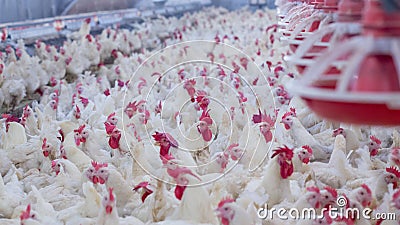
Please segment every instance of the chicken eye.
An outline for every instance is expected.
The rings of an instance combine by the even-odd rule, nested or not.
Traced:
[[[306,154],[307,153],[303,151],[302,154]]]
[[[364,192],[360,192],[361,195],[364,195]]]
[[[89,172],[92,173],[95,171],[93,169],[89,169]]]
[[[227,207],[225,207],[224,210],[227,211],[230,209]]]

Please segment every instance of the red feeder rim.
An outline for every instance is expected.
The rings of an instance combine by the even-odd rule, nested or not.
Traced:
[[[360,21],[361,19],[362,13],[364,6],[364,1],[362,0],[341,0],[338,6],[338,22],[347,22]]]
[[[400,11],[393,13],[385,12],[379,2],[371,0],[364,12],[364,32],[362,36],[352,38],[340,44],[336,45],[334,50],[317,59],[314,65],[307,70],[303,78],[290,88],[294,94],[298,94],[315,113],[325,118],[346,123],[376,125],[400,125],[400,35],[391,31],[387,31],[388,26],[393,28],[394,21],[384,21],[385,18],[399,18]],[[337,75],[324,75],[325,70],[333,64],[341,68],[342,73]],[[344,56],[346,56],[346,61],[340,61]]]
[[[284,60],[298,67],[300,75],[305,68],[306,67],[311,65],[315,62],[314,58],[320,56],[323,52],[332,48],[336,44],[344,40],[357,35],[361,34],[361,23],[360,25],[361,16],[352,16],[361,14],[363,2],[358,0],[343,0],[339,8],[339,12],[345,13],[349,16],[346,22],[341,21],[341,22],[332,23],[322,28],[306,38],[304,40],[299,46],[294,55],[285,56]]]

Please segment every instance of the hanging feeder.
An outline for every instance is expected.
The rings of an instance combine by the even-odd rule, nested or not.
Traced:
[[[304,2],[300,1],[292,0],[285,1],[281,0],[282,1],[276,1],[277,9],[277,13],[278,17],[282,20],[286,17],[293,8],[297,8],[305,6]]]
[[[338,7],[338,21],[323,27],[305,39],[296,50],[295,54],[289,56],[285,56],[284,60],[296,66],[299,73],[302,74],[306,68],[314,63],[314,59],[324,53],[323,52],[332,48],[335,44],[355,36],[360,35],[361,31],[361,15],[364,4],[363,0],[342,0]],[[334,74],[340,73],[339,69],[335,67],[332,67],[325,73]]]
[[[382,3],[377,0],[370,0],[364,10],[362,35],[350,39],[335,46],[334,50],[317,59],[314,65],[307,69],[303,78],[290,88],[293,93],[299,95],[314,112],[320,116],[331,120],[354,124],[383,125],[400,125],[400,9],[389,12],[383,10]],[[326,74],[325,72],[331,66],[335,66],[342,71],[338,74]]]
[[[314,5],[314,10],[312,14],[305,18],[301,18],[300,16],[298,20],[294,19],[288,26],[287,29],[291,35],[286,35],[289,37],[286,37],[290,48],[292,52],[295,52],[300,44],[303,43],[304,39],[309,36],[314,32],[331,23],[335,21],[334,16],[337,9],[337,0],[316,0],[310,3]]]
[[[292,7],[287,10],[285,14],[280,16],[281,20],[277,22],[280,28],[278,31],[280,33],[284,36],[290,36],[290,34],[288,31],[288,27],[291,21],[298,17],[302,17],[304,18],[311,15],[314,10],[312,6],[308,4],[303,2],[304,3],[291,4]]]

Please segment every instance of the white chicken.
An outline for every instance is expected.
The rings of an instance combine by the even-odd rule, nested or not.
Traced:
[[[109,188],[107,193],[104,196],[101,202],[101,207],[96,222],[97,225],[127,225],[131,224],[144,225],[144,223],[138,219],[132,216],[121,218],[118,215],[118,210],[115,209],[117,205],[117,196],[114,195],[113,190],[112,188]]]
[[[325,160],[329,158],[329,154],[332,150],[328,147],[324,146],[317,142],[313,136],[308,132],[296,117],[291,115],[292,114],[285,114],[282,118],[281,123],[283,123],[286,129],[289,133],[293,141],[295,146],[302,146],[306,145],[310,146],[313,150],[313,154],[315,159],[320,160]]]
[[[2,176],[0,176],[0,214],[3,217],[7,218],[11,218],[14,212],[14,209],[22,203],[24,198],[26,197],[24,192],[23,187],[19,180],[18,180],[16,168],[13,166],[4,177],[9,177],[10,181],[9,181],[5,184]]]

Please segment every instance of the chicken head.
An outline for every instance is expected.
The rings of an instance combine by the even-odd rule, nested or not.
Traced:
[[[231,198],[224,198],[224,199],[220,201],[216,210],[217,215],[221,220],[222,225],[229,225],[230,221],[232,221],[235,215],[235,211],[234,210],[231,206],[231,202],[232,203],[235,201]]]
[[[111,214],[116,206],[116,199],[114,195],[113,190],[114,189],[110,188],[109,187],[108,192],[103,198],[102,201],[102,205],[104,208],[106,212],[106,214]]]
[[[275,150],[271,158],[278,156],[277,160],[280,167],[280,174],[283,180],[284,179],[285,179],[292,175],[292,174],[294,171],[294,167],[292,162],[293,154],[293,149],[288,148],[285,144],[284,147],[281,147]]]
[[[320,189],[318,187],[312,186],[314,187],[309,187],[305,190],[307,190],[306,197],[307,201],[313,208],[318,209],[320,207],[321,201],[320,203],[321,197]]]

